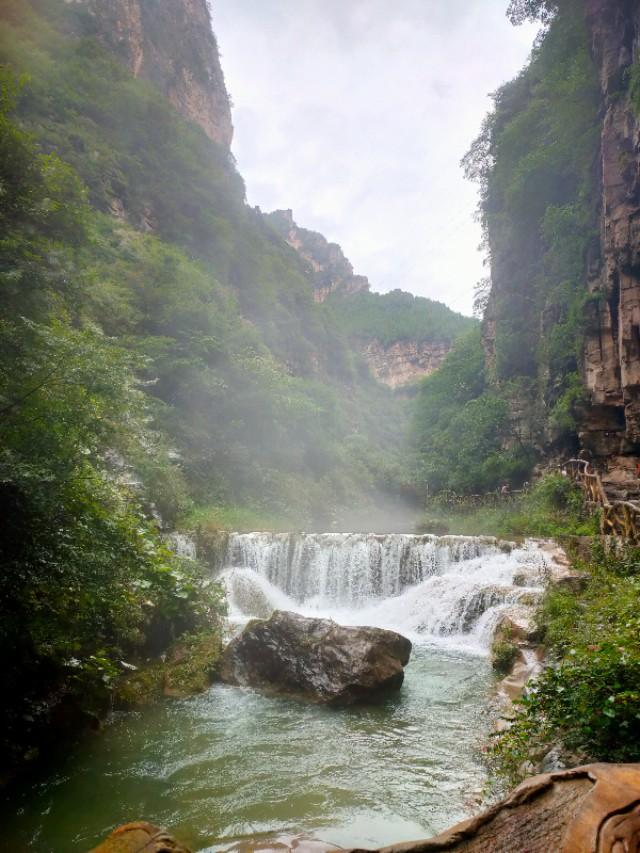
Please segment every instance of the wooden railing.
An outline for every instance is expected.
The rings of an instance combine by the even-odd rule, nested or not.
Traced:
[[[579,485],[583,492],[586,500],[591,506],[599,508],[601,513],[600,522],[602,535],[617,536],[628,540],[636,545],[640,545],[640,505],[632,501],[610,500],[599,476],[589,461],[578,459],[571,459],[561,467],[562,471]]]

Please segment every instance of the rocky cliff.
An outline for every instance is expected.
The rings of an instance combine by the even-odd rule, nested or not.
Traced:
[[[86,7],[92,19],[92,32],[123,61],[134,75],[149,81],[161,90],[182,115],[200,125],[211,140],[225,147],[230,147],[233,132],[230,105],[211,22],[207,0],[66,0]]]
[[[394,389],[408,385],[431,374],[440,367],[451,347],[451,342],[399,341],[385,346],[379,340],[375,339],[365,344],[362,351],[374,376],[380,381]]]
[[[591,398],[581,430],[582,442],[597,456],[606,457],[618,467],[623,462],[618,457],[638,454],[640,439],[640,123],[629,85],[631,68],[638,60],[640,25],[640,8],[631,0],[613,3],[606,0],[587,0],[586,19],[591,38],[591,51],[598,71],[601,93],[601,129],[598,167],[599,193],[599,246],[588,268],[588,290],[596,297],[590,303],[590,323],[584,347],[584,375]]]
[[[320,233],[299,227],[293,219],[293,211],[289,210],[277,210],[265,216],[272,226],[301,257],[308,265],[313,277],[315,302],[324,302],[329,295],[336,293],[346,295],[369,290],[370,286],[367,277],[354,274],[353,267],[338,244],[330,242]]]
[[[640,455],[640,11],[635,0],[537,0],[510,4],[514,24],[535,16],[547,22],[528,67],[495,94],[495,107],[464,160],[468,176],[481,184],[480,206],[491,260],[491,285],[485,300],[483,332],[487,371],[492,388],[509,402],[514,440],[533,446],[541,457],[564,457],[585,448],[622,483],[637,487],[635,467]]]

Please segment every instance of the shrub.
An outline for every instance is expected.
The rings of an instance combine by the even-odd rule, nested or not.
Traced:
[[[518,704],[510,728],[499,736],[492,751],[501,772],[514,782],[522,775],[524,762],[538,759],[553,746],[558,745],[575,755],[577,761],[640,761],[640,616],[637,611],[640,589],[640,550],[628,548],[617,554],[606,553],[597,545],[590,562],[578,566],[590,574],[586,589],[577,596],[568,591],[553,589],[548,592],[539,615],[540,626],[544,633],[550,663]]]

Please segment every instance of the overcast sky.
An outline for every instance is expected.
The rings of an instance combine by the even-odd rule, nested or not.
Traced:
[[[491,104],[488,94],[517,73],[527,59],[535,33],[534,26],[512,27],[505,18],[506,0],[213,0],[213,23],[232,100],[235,131],[233,150],[247,185],[248,202],[263,209],[292,208],[298,225],[320,231],[341,246],[359,274],[367,275],[374,290],[386,291],[397,287],[442,301],[459,310],[470,314],[473,286],[483,275],[479,226],[473,220],[477,189],[464,180],[459,164]]]

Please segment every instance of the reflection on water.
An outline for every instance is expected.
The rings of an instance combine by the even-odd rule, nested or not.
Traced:
[[[83,742],[54,772],[13,793],[0,814],[6,850],[50,853],[84,853],[117,824],[142,818],[167,827],[196,851],[215,850],[247,837],[303,832],[340,845],[379,845],[429,835],[465,816],[465,805],[479,793],[485,774],[475,749],[483,730],[481,711],[490,677],[487,661],[440,647],[418,646],[414,651],[401,692],[379,706],[335,710],[264,697],[246,690],[218,685],[199,697],[113,718],[103,734]]]

